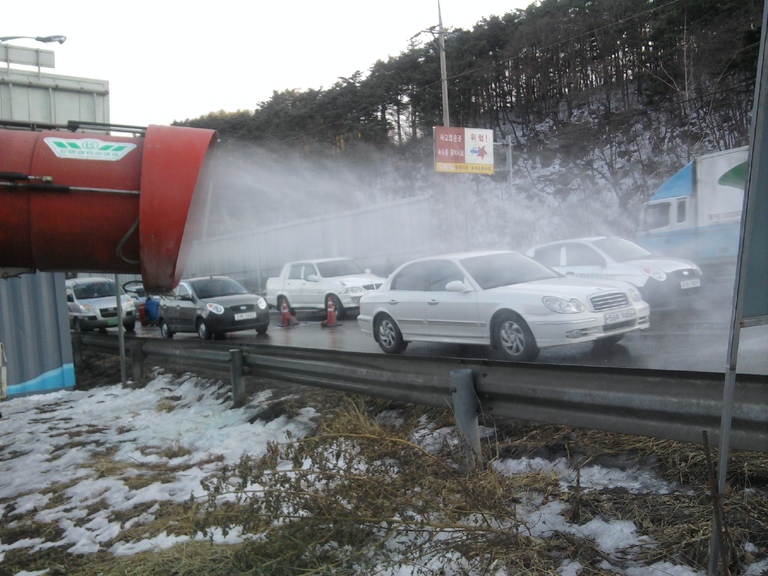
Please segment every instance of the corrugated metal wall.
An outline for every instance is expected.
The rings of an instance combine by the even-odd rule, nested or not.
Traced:
[[[343,213],[331,214],[260,229],[240,234],[197,242],[193,245],[184,275],[188,277],[197,275],[224,274],[238,279],[255,292],[261,292],[267,277],[278,275],[284,263],[295,260],[311,258],[348,257],[384,277],[405,261],[434,253],[435,233],[428,197],[421,196]]]
[[[8,396],[24,395],[74,387],[75,382],[71,338],[69,329],[63,273],[36,273],[8,279],[0,279],[0,341],[3,345],[6,362],[7,388]]]

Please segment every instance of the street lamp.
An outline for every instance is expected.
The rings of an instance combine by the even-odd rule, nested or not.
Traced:
[[[52,35],[48,36],[38,36],[34,37],[28,36],[10,36],[0,37],[0,42],[4,42],[12,40],[21,39],[29,39],[34,40],[39,42],[48,43],[58,42],[59,44],[63,44],[66,40],[66,36],[60,35]]]

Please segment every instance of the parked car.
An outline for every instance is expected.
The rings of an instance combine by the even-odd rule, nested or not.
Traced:
[[[360,297],[367,293],[378,288],[384,282],[384,278],[379,277],[364,269],[354,260],[347,258],[328,258],[322,259],[298,261],[285,264],[279,276],[266,279],[266,298],[270,306],[280,311],[284,302],[292,314],[298,311],[326,311],[329,297],[333,303],[337,317],[341,319],[349,312],[358,311]]]
[[[195,278],[183,279],[170,295],[161,297],[158,324],[163,337],[171,339],[176,332],[195,332],[202,338],[207,340],[214,336],[221,337],[224,333],[254,329],[259,334],[266,334],[269,324],[269,310],[265,299],[249,292],[234,279],[224,276],[209,276]]]
[[[358,322],[363,332],[371,334],[385,353],[399,353],[405,350],[409,342],[416,341],[490,345],[499,350],[510,360],[531,361],[537,357],[541,348],[593,341],[613,345],[629,332],[649,327],[649,307],[634,287],[622,282],[568,278],[520,253],[508,251],[485,251],[438,256],[408,262],[393,272],[381,288],[362,297]]]
[[[101,277],[83,277],[65,280],[65,287],[70,328],[78,332],[83,332],[97,329],[103,332],[109,327],[118,327],[117,294],[115,281]],[[136,320],[136,309],[133,299],[121,289],[120,295],[123,327],[128,331],[134,331]]]
[[[695,263],[684,259],[653,254],[645,248],[625,238],[600,236],[567,240],[540,245],[530,249],[527,254],[543,264],[564,274],[584,278],[619,280],[628,282],[639,289],[643,297],[652,307],[672,305],[679,301],[679,297],[697,295],[702,285],[702,272]]]

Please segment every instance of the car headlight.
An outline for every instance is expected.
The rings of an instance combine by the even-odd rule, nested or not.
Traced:
[[[82,313],[89,314],[93,313],[93,309],[91,305],[87,304],[81,304],[80,307],[80,312]]]
[[[666,280],[667,276],[665,272],[657,268],[643,267],[641,270],[643,274],[652,278],[658,281],[662,281]]]
[[[628,290],[629,299],[633,302],[638,302],[642,300],[642,297],[638,290],[633,287]]]
[[[554,312],[563,314],[578,313],[585,311],[585,305],[579,300],[575,298],[568,300],[559,297],[547,296],[541,300],[546,307]]]
[[[362,287],[360,286],[351,286],[345,288],[340,291],[340,294],[345,294],[362,293],[367,291]]]
[[[219,304],[215,303],[208,303],[207,302],[206,307],[211,313],[218,314],[223,314],[224,312],[224,307]]]
[[[266,301],[263,297],[259,297],[257,304],[258,308],[263,310],[267,308],[268,306]]]

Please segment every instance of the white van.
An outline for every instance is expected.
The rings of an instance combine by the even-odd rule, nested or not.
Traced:
[[[65,280],[70,328],[78,332],[82,332],[98,329],[104,333],[108,327],[118,327],[116,291],[116,285],[114,281],[107,278],[97,277],[84,277]],[[120,288],[123,325],[127,331],[134,331],[136,322],[136,308],[133,299]]]

